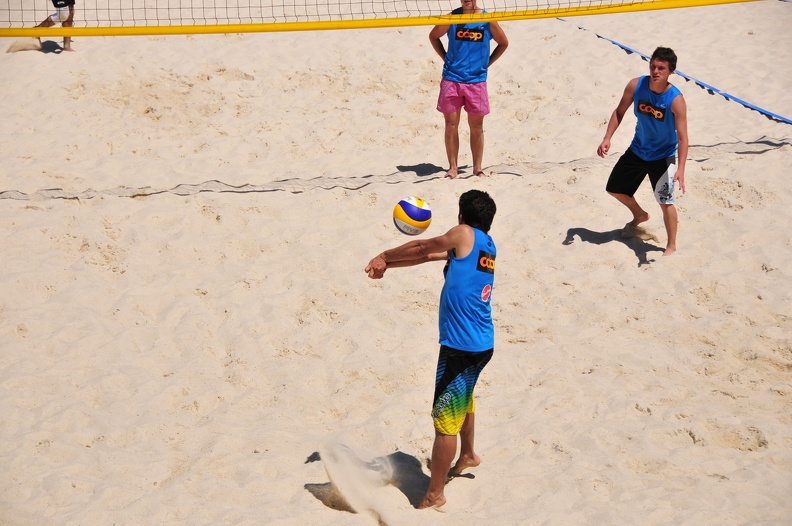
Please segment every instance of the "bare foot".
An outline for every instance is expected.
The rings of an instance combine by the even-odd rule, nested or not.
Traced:
[[[445,176],[445,178],[454,179],[458,177],[458,174],[457,169],[452,169],[448,170]]]
[[[624,228],[621,233],[621,237],[625,239],[632,238],[636,238],[645,241],[652,241],[659,242],[659,239],[653,234],[643,227],[639,226],[632,226],[628,223]]]
[[[486,177],[490,175],[482,170],[477,170],[479,171],[475,171],[474,174],[479,177]]]
[[[633,217],[635,218],[630,222],[627,224],[630,225],[634,227],[636,227],[642,223],[648,221],[650,218],[650,214],[646,212],[643,212],[643,213]]]
[[[480,465],[481,461],[480,457],[474,454],[472,457],[468,456],[461,456],[456,463],[449,472],[449,479],[460,475],[462,471],[468,468],[472,468],[476,467]]]
[[[676,252],[676,248],[674,247],[666,247],[665,252],[664,250],[663,256],[669,256],[675,253]]]
[[[440,495],[436,497],[432,497],[427,493],[422,500],[417,509],[438,508],[442,506],[446,503],[446,499],[444,495]]]

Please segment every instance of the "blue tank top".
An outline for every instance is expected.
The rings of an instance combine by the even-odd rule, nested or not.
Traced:
[[[481,352],[494,348],[494,327],[491,314],[491,297],[494,281],[496,247],[491,237],[480,230],[474,228],[475,242],[470,254],[463,258],[451,256],[445,270],[445,282],[440,296],[439,313],[439,344],[459,350],[473,352]]]
[[[448,46],[442,77],[447,80],[460,83],[479,83],[487,80],[487,68],[489,63],[491,35],[489,23],[481,22],[476,22],[468,24],[452,24],[447,32]],[[451,14],[462,14],[462,7],[454,10]]]
[[[637,118],[636,131],[630,149],[643,160],[648,161],[658,160],[674,156],[677,150],[678,142],[674,115],[671,109],[672,102],[681,92],[673,85],[662,94],[656,94],[649,89],[649,76],[644,76],[639,79],[633,98],[634,104],[634,112]]]

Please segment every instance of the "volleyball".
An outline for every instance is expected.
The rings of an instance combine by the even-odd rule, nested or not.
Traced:
[[[417,235],[422,233],[430,226],[432,215],[431,210],[427,202],[415,196],[411,196],[403,199],[398,202],[394,208],[393,213],[393,220],[396,227],[400,232],[409,235]]]

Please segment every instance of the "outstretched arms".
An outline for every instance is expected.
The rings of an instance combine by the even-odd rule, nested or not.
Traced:
[[[400,246],[383,252],[371,260],[364,270],[370,278],[377,279],[382,278],[387,268],[394,268],[412,266],[432,261],[440,261],[448,259],[450,251],[454,251],[458,257],[465,257],[472,249],[475,239],[475,234],[472,228],[463,223],[452,228],[443,235],[424,240],[416,240],[410,241]]]

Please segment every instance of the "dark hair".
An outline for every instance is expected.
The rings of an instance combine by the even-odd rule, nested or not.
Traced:
[[[664,61],[668,63],[670,71],[673,72],[676,70],[677,61],[677,57],[675,53],[672,49],[663,47],[657,47],[651,57],[650,61],[656,59],[660,61]]]
[[[463,223],[467,225],[487,233],[491,226],[496,210],[496,206],[494,201],[486,192],[478,190],[469,190],[462,194],[459,199],[459,212],[462,217]]]

